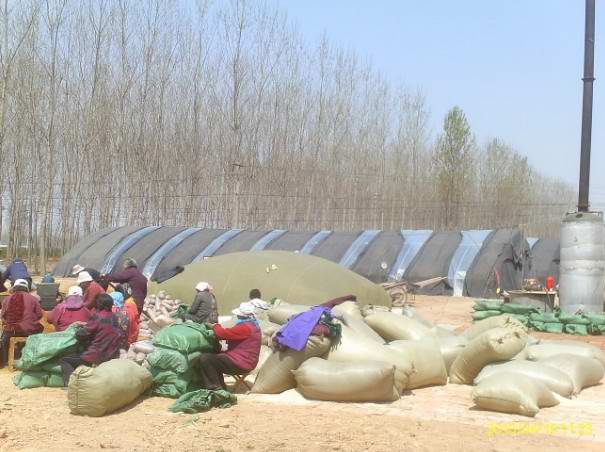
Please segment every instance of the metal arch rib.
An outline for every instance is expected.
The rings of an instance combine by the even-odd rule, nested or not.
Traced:
[[[109,253],[100,272],[103,273],[109,273],[113,269],[121,255],[139,241],[149,234],[161,227],[162,226],[149,226],[138,230],[127,236],[118,243]]]
[[[411,262],[426,242],[431,236],[433,232],[432,230],[402,230],[400,232],[404,240],[404,242],[395,262],[389,274],[389,278],[397,281],[401,280]]]
[[[192,262],[198,262],[205,258],[211,256],[222,246],[229,240],[237,235],[243,231],[240,229],[232,229],[225,232],[213,240],[199,255],[194,258]]]
[[[347,268],[351,268],[355,263],[359,257],[366,249],[370,244],[381,232],[381,230],[366,230],[360,234],[345,253],[338,264]]]
[[[322,242],[331,235],[333,231],[327,230],[322,230],[313,235],[305,244],[300,251],[301,254],[309,254]]]
[[[162,245],[147,261],[142,271],[143,275],[149,279],[151,278],[159,265],[166,255],[179,245],[186,239],[195,233],[200,231],[203,228],[188,228],[173,237]]]
[[[266,234],[251,247],[250,251],[261,251],[265,249],[268,245],[280,237],[288,231],[286,230],[277,229],[271,231]]]

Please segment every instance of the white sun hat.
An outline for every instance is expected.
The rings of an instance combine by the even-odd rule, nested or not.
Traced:
[[[87,272],[85,271],[83,271],[78,274],[77,283],[78,285],[86,282],[90,282],[94,280],[93,279],[91,275]]]
[[[68,290],[68,296],[77,295],[82,296],[83,294],[82,288],[78,286],[71,286]]]
[[[233,314],[240,317],[250,317],[254,316],[255,312],[255,308],[254,305],[249,302],[244,302],[240,304],[240,306],[232,311]]]

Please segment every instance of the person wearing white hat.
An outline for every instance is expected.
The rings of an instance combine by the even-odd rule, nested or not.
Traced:
[[[216,324],[212,327],[217,339],[227,341],[227,350],[216,354],[212,353],[204,353],[199,358],[200,380],[202,387],[210,390],[225,389],[224,374],[233,375],[240,375],[250,373],[258,363],[261,346],[262,333],[254,315],[255,307],[250,302],[245,302],[231,312],[238,318],[235,326],[230,328],[224,328],[220,324]]]
[[[26,337],[43,331],[43,327],[39,321],[43,315],[43,311],[37,298],[29,293],[29,282],[25,279],[16,279],[11,288],[12,294],[3,300],[1,305],[0,316],[3,326],[0,344],[0,368],[6,364],[8,356],[8,347],[11,336]]]
[[[95,282],[100,283],[101,279],[101,273],[97,270],[89,267],[85,267],[81,265],[77,264],[75,265],[74,265],[71,271],[72,275],[77,277],[81,272],[88,272]]]
[[[96,309],[96,298],[101,294],[106,293],[102,286],[97,283],[88,272],[84,271],[78,272],[77,285],[82,289],[83,293],[83,299],[84,305],[87,309],[92,310]]]
[[[208,323],[213,324],[218,323],[218,312],[216,300],[212,292],[212,288],[208,282],[199,282],[195,287],[196,295],[188,311],[181,316],[182,320],[190,320],[199,323]]]
[[[84,306],[83,292],[80,286],[71,286],[68,290],[66,300],[56,305],[54,309],[47,316],[48,322],[55,326],[56,331],[64,331],[71,325],[74,323],[86,323],[91,316],[91,312]]]

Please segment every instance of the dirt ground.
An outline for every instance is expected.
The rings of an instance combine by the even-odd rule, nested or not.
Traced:
[[[239,395],[237,406],[194,415],[169,413],[170,399],[144,398],[118,412],[102,418],[91,418],[69,415],[65,390],[48,388],[18,391],[12,383],[12,375],[3,369],[0,373],[0,451],[101,449],[162,451],[166,450],[251,451],[320,451],[332,450],[355,451],[413,450],[482,451],[522,450],[529,451],[559,450],[578,446],[587,451],[605,450],[605,385],[585,389],[576,399],[562,399],[560,406],[541,410],[535,419],[481,411],[474,408],[470,397],[471,387],[452,385],[415,390],[391,404],[344,404],[306,400],[294,390],[278,395]],[[419,312],[428,319],[440,324],[463,326],[470,323],[470,300],[444,297],[417,297],[415,303]],[[601,346],[603,341],[588,338]]]

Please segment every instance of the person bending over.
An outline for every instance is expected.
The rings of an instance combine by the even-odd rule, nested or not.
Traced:
[[[227,351],[218,353],[203,353],[199,359],[200,377],[202,387],[210,390],[225,389],[224,374],[233,375],[247,374],[255,368],[258,362],[260,352],[262,335],[254,314],[254,306],[247,302],[243,302],[237,309],[233,310],[233,314],[238,318],[235,326],[231,328],[225,328],[218,324],[213,325],[213,330],[218,340],[227,340]]]

